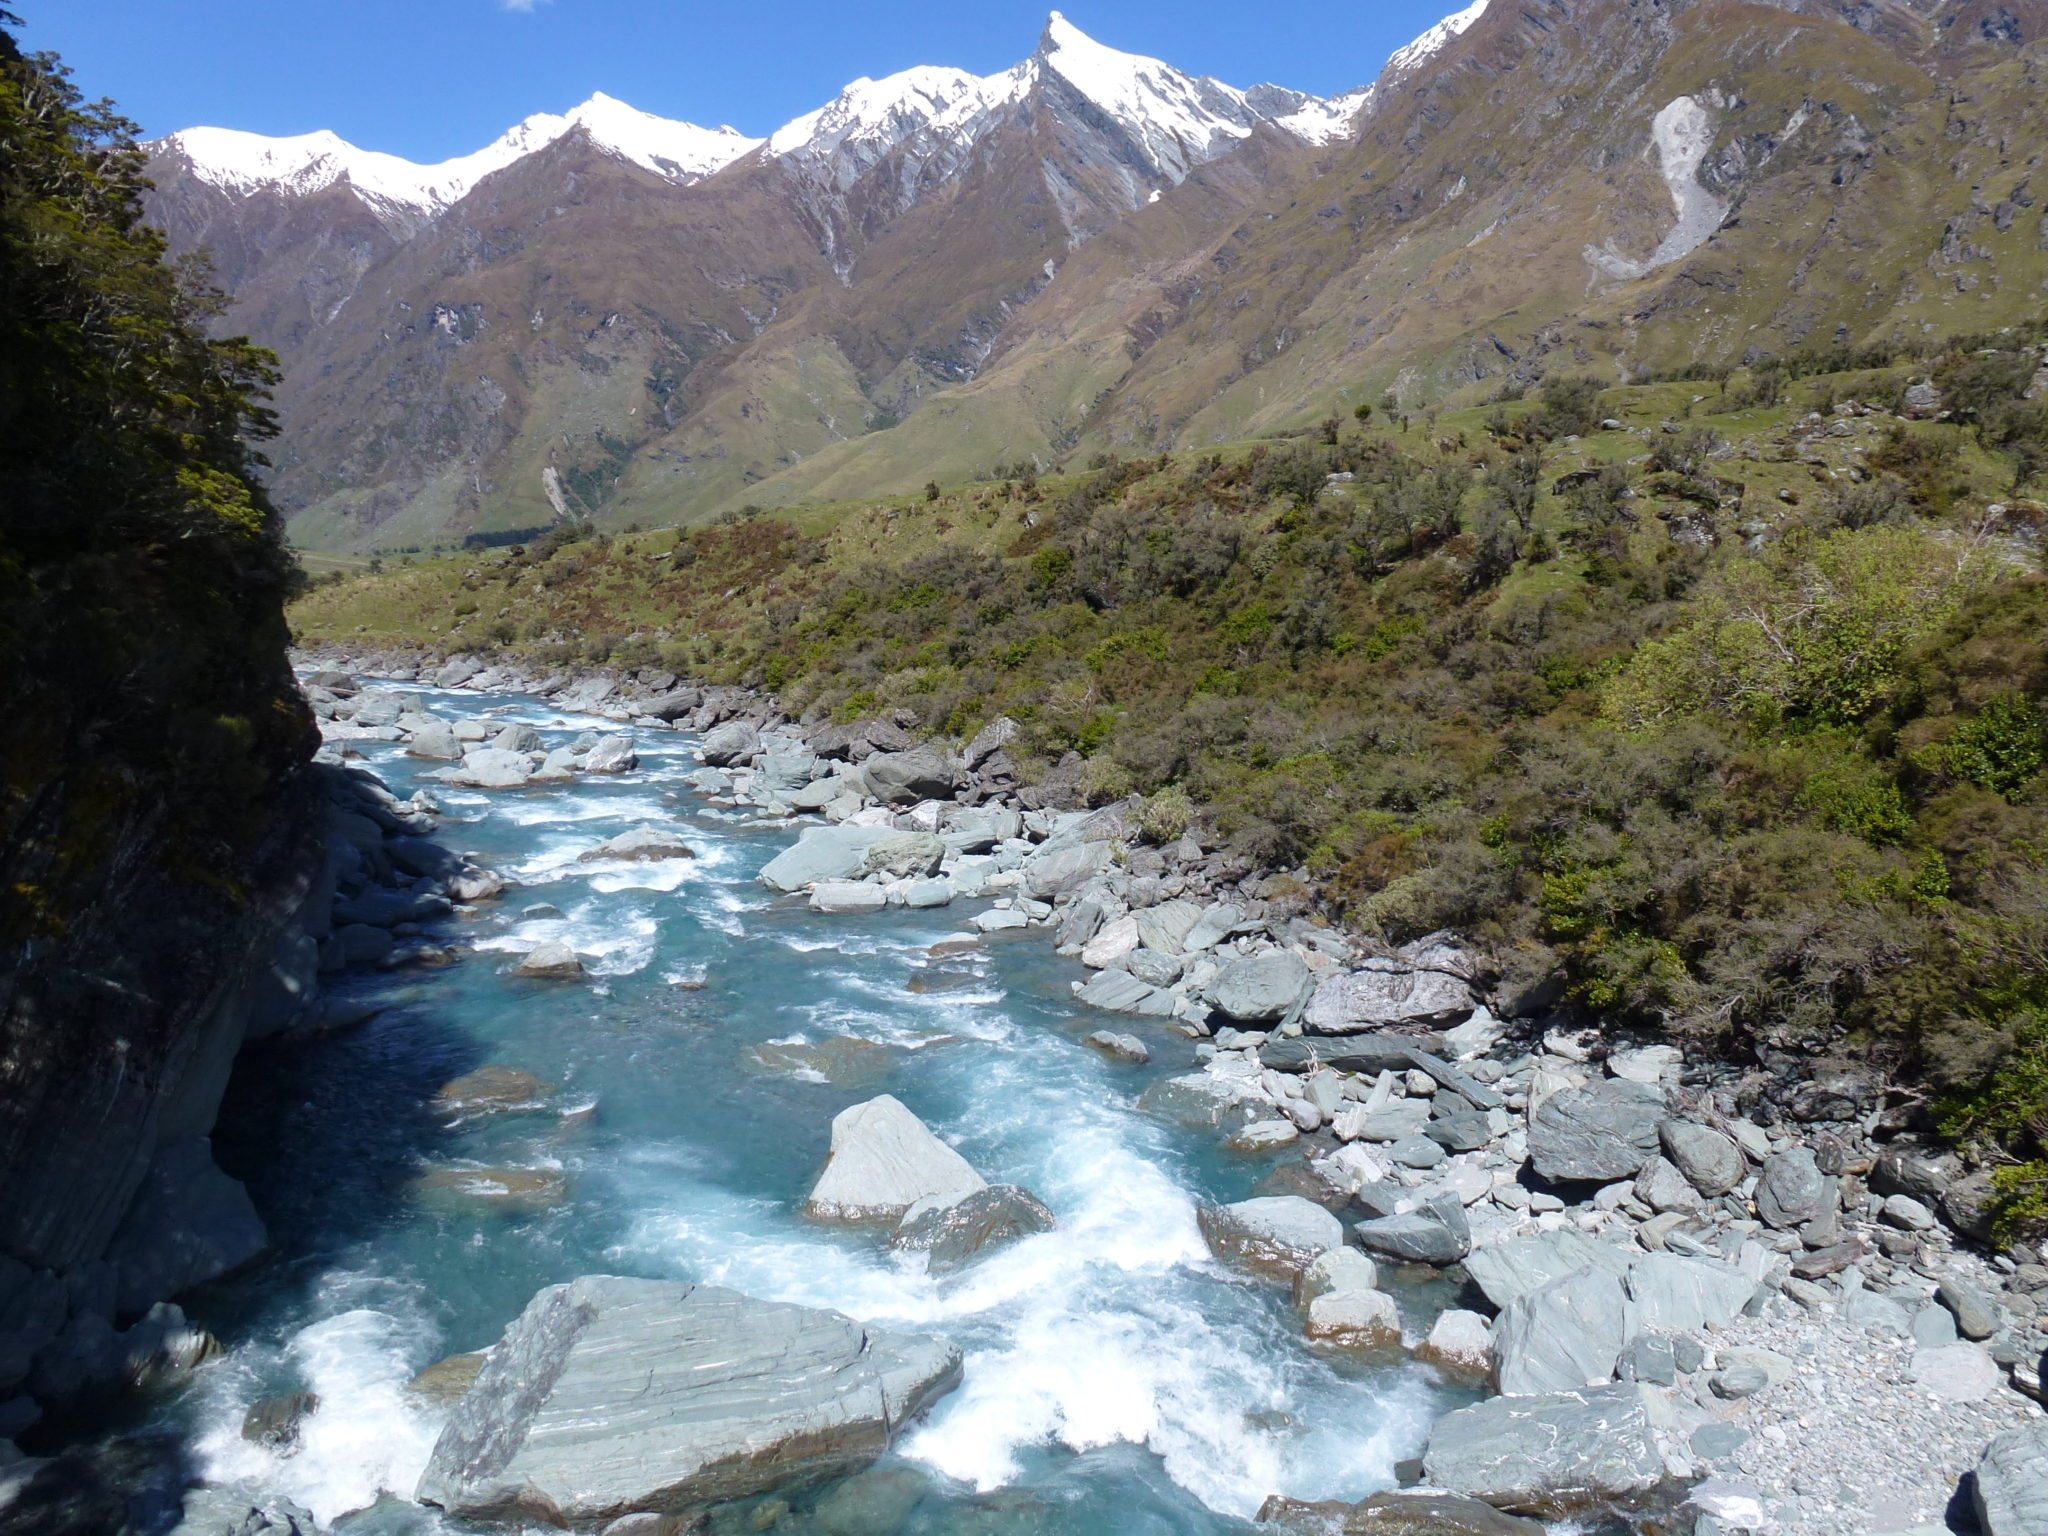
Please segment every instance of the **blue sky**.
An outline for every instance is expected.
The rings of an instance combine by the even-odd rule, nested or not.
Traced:
[[[429,161],[473,150],[530,112],[563,110],[600,90],[661,115],[761,134],[830,98],[846,80],[922,64],[948,64],[993,73],[1030,53],[1050,0],[892,0],[888,3],[661,0],[9,0],[23,19],[26,46],[61,52],[88,96],[110,96],[151,135],[201,123],[279,134],[329,127],[357,144]],[[1265,79],[1327,95],[1371,80],[1390,52],[1457,6],[1452,0],[1068,0],[1059,8],[1098,40],[1245,86]]]

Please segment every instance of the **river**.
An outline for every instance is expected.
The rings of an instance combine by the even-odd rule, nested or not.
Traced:
[[[1267,1494],[1356,1498],[1393,1483],[1395,1461],[1418,1453],[1432,1417],[1463,1398],[1396,1353],[1354,1358],[1308,1346],[1281,1289],[1218,1267],[1196,1228],[1200,1202],[1245,1198],[1273,1165],[1136,1110],[1146,1083],[1197,1065],[1195,1044],[1150,1020],[1135,1025],[1155,1053],[1146,1068],[1109,1061],[1080,1043],[1108,1021],[1070,998],[1079,963],[1056,957],[1043,931],[992,935],[966,954],[929,955],[983,905],[829,918],[767,891],[755,875],[799,830],[712,805],[683,782],[697,764],[685,733],[641,733],[638,773],[495,794],[445,788],[397,748],[370,744],[367,761],[401,796],[426,787],[444,807],[442,840],[519,882],[504,898],[444,927],[459,962],[340,983],[387,1005],[356,1030],[244,1058],[217,1136],[222,1163],[248,1182],[272,1229],[275,1257],[190,1308],[231,1345],[164,1413],[207,1478],[294,1497],[351,1536],[470,1530],[406,1501],[437,1435],[440,1415],[405,1390],[415,1371],[447,1354],[487,1347],[539,1287],[593,1271],[703,1281],[952,1337],[966,1352],[965,1381],[870,1475],[791,1497],[794,1509],[736,1512],[720,1526],[795,1532],[1241,1532]],[[1055,1211],[1059,1226],[937,1281],[872,1233],[818,1227],[796,1209],[822,1164],[834,1113],[884,1091],[898,1096],[991,1181],[1025,1184]],[[486,1063],[532,1072],[546,1089],[530,1110],[458,1119],[430,1107],[441,1084]],[[431,710],[534,724],[549,748],[607,722],[558,714],[539,699],[422,690]],[[684,826],[697,858],[651,865],[579,862],[596,842],[651,820]],[[240,1437],[244,1410],[267,1393],[317,1392],[296,1452],[280,1456]],[[519,952],[552,937],[573,943],[591,970],[582,982],[536,982],[508,974]],[[463,1194],[463,1171],[521,1169],[532,1197],[495,1206]],[[1419,1294],[1409,1332],[1430,1320]]]

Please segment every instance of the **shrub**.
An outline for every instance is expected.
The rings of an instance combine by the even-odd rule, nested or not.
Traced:
[[[1176,841],[1184,835],[1193,820],[1195,808],[1192,800],[1184,788],[1176,784],[1160,789],[1145,799],[1138,810],[1137,825],[1140,836],[1147,842],[1161,845]]]

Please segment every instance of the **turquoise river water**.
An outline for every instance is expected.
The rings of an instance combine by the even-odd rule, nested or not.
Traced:
[[[1135,1026],[1155,1052],[1143,1069],[1108,1061],[1079,1043],[1107,1021],[1071,1000],[1078,964],[1055,956],[1043,932],[991,936],[972,955],[929,956],[980,907],[825,918],[757,883],[757,870],[797,834],[710,805],[687,786],[693,737],[643,733],[638,773],[489,795],[435,785],[428,764],[372,744],[367,761],[401,795],[426,786],[444,806],[443,840],[520,882],[505,898],[446,928],[464,956],[450,967],[347,981],[390,1005],[362,1028],[246,1060],[230,1093],[218,1154],[252,1189],[272,1228],[275,1256],[192,1306],[232,1347],[163,1413],[207,1479],[293,1496],[347,1536],[412,1536],[468,1529],[407,1501],[440,1426],[405,1386],[430,1361],[490,1344],[539,1287],[591,1271],[700,1280],[954,1338],[966,1352],[965,1379],[871,1474],[721,1523],[787,1532],[1242,1532],[1266,1494],[1356,1498],[1387,1485],[1455,1394],[1401,1357],[1347,1358],[1305,1344],[1283,1291],[1216,1266],[1196,1228],[1199,1203],[1246,1197],[1272,1164],[1223,1152],[1213,1133],[1160,1123],[1135,1108],[1147,1082],[1196,1066],[1194,1045],[1149,1020]],[[796,1209],[823,1162],[833,1114],[881,1091],[896,1094],[990,1180],[1029,1186],[1057,1213],[1058,1230],[1000,1249],[961,1274],[934,1281],[874,1233],[820,1228]],[[526,1069],[550,1086],[534,1111],[451,1123],[430,1108],[438,1086],[484,1063]],[[490,1209],[419,1186],[423,1173],[507,1167],[543,1174],[542,1194],[523,1209]],[[259,1396],[305,1389],[321,1398],[295,1453],[281,1457],[240,1438],[243,1411]],[[423,691],[436,712],[530,722],[550,747],[602,722],[557,714],[539,700]],[[578,862],[599,840],[651,820],[687,826],[696,859],[647,865]],[[582,983],[540,983],[507,974],[517,953],[548,937],[571,941],[592,969]]]

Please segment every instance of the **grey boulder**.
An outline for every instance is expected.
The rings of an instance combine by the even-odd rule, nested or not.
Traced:
[[[1701,1196],[1717,1197],[1735,1188],[1746,1174],[1747,1164],[1741,1151],[1730,1137],[1696,1122],[1670,1118],[1659,1125],[1659,1138],[1664,1154]]]
[[[862,765],[862,777],[870,796],[884,804],[904,804],[929,799],[951,797],[960,782],[959,769],[934,747],[923,745],[900,752],[879,752],[867,758]]]
[[[451,726],[446,722],[434,720],[417,730],[406,748],[406,754],[413,757],[435,760],[456,761],[463,757],[463,749]]]
[[[623,735],[610,735],[601,739],[584,758],[583,767],[586,772],[596,774],[625,774],[638,768],[639,762],[631,737]]]
[[[1471,1232],[1462,1203],[1454,1196],[1437,1196],[1415,1212],[1378,1217],[1355,1225],[1352,1234],[1368,1253],[1409,1262],[1443,1267],[1460,1262],[1471,1252]]]
[[[833,1120],[828,1162],[805,1203],[805,1213],[815,1219],[850,1222],[899,1221],[919,1202],[950,1204],[986,1188],[984,1180],[958,1153],[937,1138],[912,1112],[892,1096],[884,1095],[840,1112]]]
[[[759,734],[751,724],[743,721],[733,721],[714,728],[703,739],[700,745],[700,755],[706,764],[715,767],[726,767],[745,762],[758,754],[761,746]]]
[[[521,787],[533,777],[533,768],[526,755],[492,748],[478,748],[467,753],[459,765],[441,772],[440,777],[452,785],[491,789]]]
[[[865,872],[900,879],[928,877],[937,873],[946,854],[945,844],[933,833],[921,831],[885,831],[870,844],[862,860]]]
[[[821,881],[854,879],[862,873],[867,850],[885,833],[881,828],[834,826],[808,829],[795,845],[781,852],[763,868],[759,878],[772,889],[785,893],[801,891]]]
[[[1659,1147],[1658,1127],[1664,1116],[1664,1101],[1656,1088],[1622,1079],[1605,1079],[1550,1095],[1530,1114],[1527,1139],[1531,1162],[1541,1177],[1560,1182],[1609,1181],[1634,1177]]]
[[[1597,1268],[1618,1279],[1631,1268],[1631,1254],[1614,1245],[1569,1228],[1552,1232],[1535,1234],[1478,1248],[1464,1261],[1467,1273],[1496,1308],[1505,1309],[1512,1301],[1564,1277]]]
[[[1474,1005],[1470,987],[1464,978],[1442,970],[1414,968],[1396,959],[1368,959],[1362,969],[1327,979],[1315,991],[1303,1015],[1304,1027],[1315,1033],[1346,1034],[1423,1022],[1455,1022],[1470,1015]]]
[[[1669,1333],[1697,1333],[1709,1326],[1726,1327],[1734,1322],[1757,1290],[1749,1275],[1729,1264],[1665,1252],[1647,1254],[1633,1261],[1626,1283],[1645,1329]]]
[[[1326,1209],[1301,1196],[1287,1195],[1256,1198],[1202,1210],[1198,1220],[1211,1249],[1219,1259],[1293,1279],[1321,1254],[1344,1244],[1342,1223]]]
[[[1296,1010],[1308,994],[1313,979],[1305,963],[1289,950],[1273,950],[1236,960],[1225,967],[1210,988],[1210,1001],[1216,1010],[1241,1024],[1278,1021]]]
[[[621,861],[636,862],[654,862],[680,858],[686,859],[695,857],[694,851],[677,830],[653,825],[644,825],[602,842],[579,856],[579,862]]]
[[[1611,1382],[1620,1356],[1641,1330],[1639,1314],[1618,1280],[1602,1270],[1589,1270],[1554,1281],[1511,1302],[1498,1318],[1493,1334],[1498,1389],[1507,1396],[1527,1396],[1578,1390]]]
[[[1976,1471],[1974,1501],[1979,1524],[1985,1536],[2039,1536],[2048,1529],[2048,1424],[2033,1423],[2005,1432],[1992,1441],[1981,1458]]]
[[[1557,1517],[1608,1500],[1631,1498],[1655,1488],[1665,1475],[1665,1463],[1657,1445],[1648,1390],[1632,1384],[1587,1391],[1497,1398],[1446,1415],[1434,1425],[1422,1462],[1428,1483],[1518,1513]]]
[[[893,1247],[927,1253],[929,1274],[954,1273],[990,1249],[1020,1238],[1052,1230],[1056,1222],[1052,1212],[1035,1195],[1016,1185],[990,1185],[953,1202],[934,1201],[910,1208],[890,1239]]]
[[[1838,1191],[1834,1180],[1820,1172],[1812,1150],[1798,1146],[1765,1160],[1758,1181],[1755,1198],[1758,1215],[1770,1226],[1782,1229],[1795,1228],[1820,1217],[1834,1213]]]
[[[780,1487],[848,1475],[885,1453],[898,1430],[959,1381],[962,1358],[954,1345],[927,1335],[878,1332],[838,1313],[757,1300],[721,1287],[597,1276],[538,1292],[492,1352],[438,1439],[414,1497],[460,1517],[588,1526],[633,1514],[682,1515]]]

